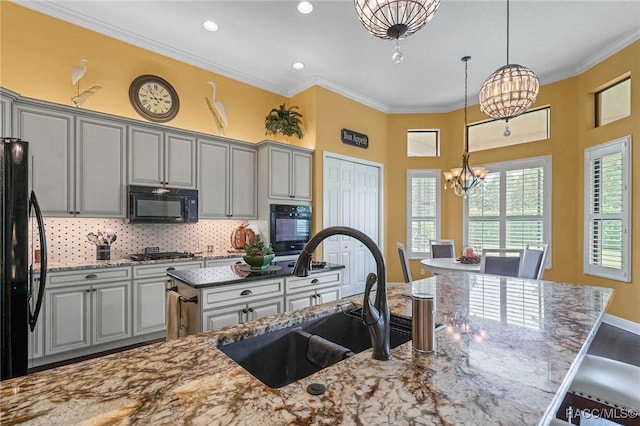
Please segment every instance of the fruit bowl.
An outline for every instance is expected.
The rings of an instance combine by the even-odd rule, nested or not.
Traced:
[[[251,266],[251,269],[256,270],[261,270],[267,268],[273,260],[275,256],[274,254],[269,254],[262,256],[255,256],[247,255],[243,256],[244,261]]]
[[[463,264],[480,264],[481,262],[481,256],[477,255],[475,255],[470,257],[464,256],[457,258],[458,261]]]

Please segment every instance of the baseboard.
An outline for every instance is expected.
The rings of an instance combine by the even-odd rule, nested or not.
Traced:
[[[603,318],[603,322],[616,327],[632,333],[640,335],[640,324],[612,315],[608,314],[604,314]]]

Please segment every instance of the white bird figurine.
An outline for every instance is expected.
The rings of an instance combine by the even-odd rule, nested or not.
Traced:
[[[87,60],[85,59],[81,59],[80,61],[80,65],[78,66],[73,67],[71,79],[72,83],[74,86],[79,83],[79,80],[83,77],[86,72],[86,64]]]
[[[216,100],[216,96],[217,88],[216,84],[212,81],[206,82],[213,87],[212,99],[212,103],[205,97],[207,105],[214,116],[216,120],[219,129],[224,135],[224,127],[226,127],[228,123],[227,113],[224,104],[220,101]]]

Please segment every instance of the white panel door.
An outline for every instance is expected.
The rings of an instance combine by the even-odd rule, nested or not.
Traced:
[[[168,185],[184,188],[196,188],[196,143],[195,138],[186,135],[166,133],[165,138],[165,172],[164,179]]]
[[[125,217],[126,151],[126,131],[125,126],[101,120],[78,117],[76,123],[76,192],[75,210],[79,211],[80,215],[87,217]]]
[[[151,280],[135,280],[133,284],[134,285],[133,298],[134,335],[139,335],[154,332],[166,330],[166,292],[165,290],[166,278],[158,278]]]
[[[228,326],[237,325],[245,321],[247,317],[247,312],[246,304],[242,303],[221,308],[217,308],[203,312],[202,317],[203,324],[202,325],[202,331],[206,331],[213,330]]]
[[[164,164],[163,133],[159,131],[148,128],[129,126],[128,145],[129,183],[133,184],[150,185],[157,185],[164,182]]]
[[[338,226],[340,222],[339,219],[339,194],[340,184],[339,180],[340,166],[339,160],[330,157],[326,157],[324,163],[324,216],[324,227]],[[323,259],[329,263],[342,264],[340,256],[338,236],[334,235],[327,238],[323,241]],[[343,271],[343,284],[348,275],[348,271]]]
[[[290,312],[302,309],[307,308],[314,305],[316,293],[314,289],[313,291],[309,291],[291,295],[286,297],[286,306],[287,312]]]
[[[45,339],[46,345],[45,354],[48,355],[91,346],[90,330],[91,292],[91,286],[80,286],[68,288],[45,290],[46,305],[46,328]]]
[[[249,320],[255,320],[278,314],[283,312],[284,299],[281,297],[279,298],[270,299],[263,301],[255,302],[248,304],[248,309],[249,311],[248,316]]]
[[[317,294],[316,303],[319,304],[331,302],[341,299],[341,292],[340,286],[336,286],[322,289],[318,289],[316,292]]]
[[[218,142],[199,140],[199,162],[198,173],[199,205],[201,218],[224,218],[228,217],[229,204],[229,144]]]
[[[361,164],[355,164],[355,194],[358,208],[355,212],[355,222],[354,227],[369,236],[375,243],[379,245],[378,232],[378,213],[379,209],[378,198],[379,169],[377,167]],[[366,280],[366,276],[372,272],[376,273],[376,266],[372,253],[360,242],[356,240],[355,245],[356,260],[358,273],[356,278],[356,288],[357,292],[363,292]]]
[[[255,149],[250,148],[231,146],[230,176],[231,187],[230,192],[230,209],[229,213],[230,217],[240,219],[252,219],[257,217],[257,153]]]
[[[14,129],[20,138],[29,142],[30,154],[33,158],[30,171],[31,187],[36,193],[44,216],[67,216],[75,214],[74,197],[74,178],[75,174],[73,150],[74,144],[74,117],[51,109],[18,106],[16,110],[15,118],[17,123]]]
[[[94,285],[92,289],[93,327],[93,344],[99,344],[131,337],[131,302],[130,304],[131,281],[124,281],[122,282]]]

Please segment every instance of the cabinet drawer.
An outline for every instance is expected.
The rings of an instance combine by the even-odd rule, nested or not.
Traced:
[[[321,273],[311,274],[306,277],[290,277],[286,278],[286,287],[288,293],[308,290],[311,289],[330,285],[334,285],[341,282],[341,271],[332,271],[325,273]]]
[[[202,268],[204,263],[200,262],[175,262],[173,263],[169,263],[146,265],[137,265],[133,267],[133,275],[134,279],[145,278],[160,277],[165,276],[168,270],[175,271]]]
[[[233,258],[215,259],[207,260],[205,263],[205,267],[209,268],[210,267],[226,266],[244,263],[241,257],[237,257],[239,258]]]
[[[235,284],[202,290],[202,308],[203,310],[222,305],[228,305],[230,301],[234,303],[248,302],[267,297],[278,296],[284,294],[284,279],[277,280],[267,280],[251,283]]]
[[[120,268],[86,269],[64,272],[55,272],[49,273],[47,277],[48,280],[47,287],[58,287],[67,285],[90,284],[110,281],[131,280],[131,267],[122,267]]]

